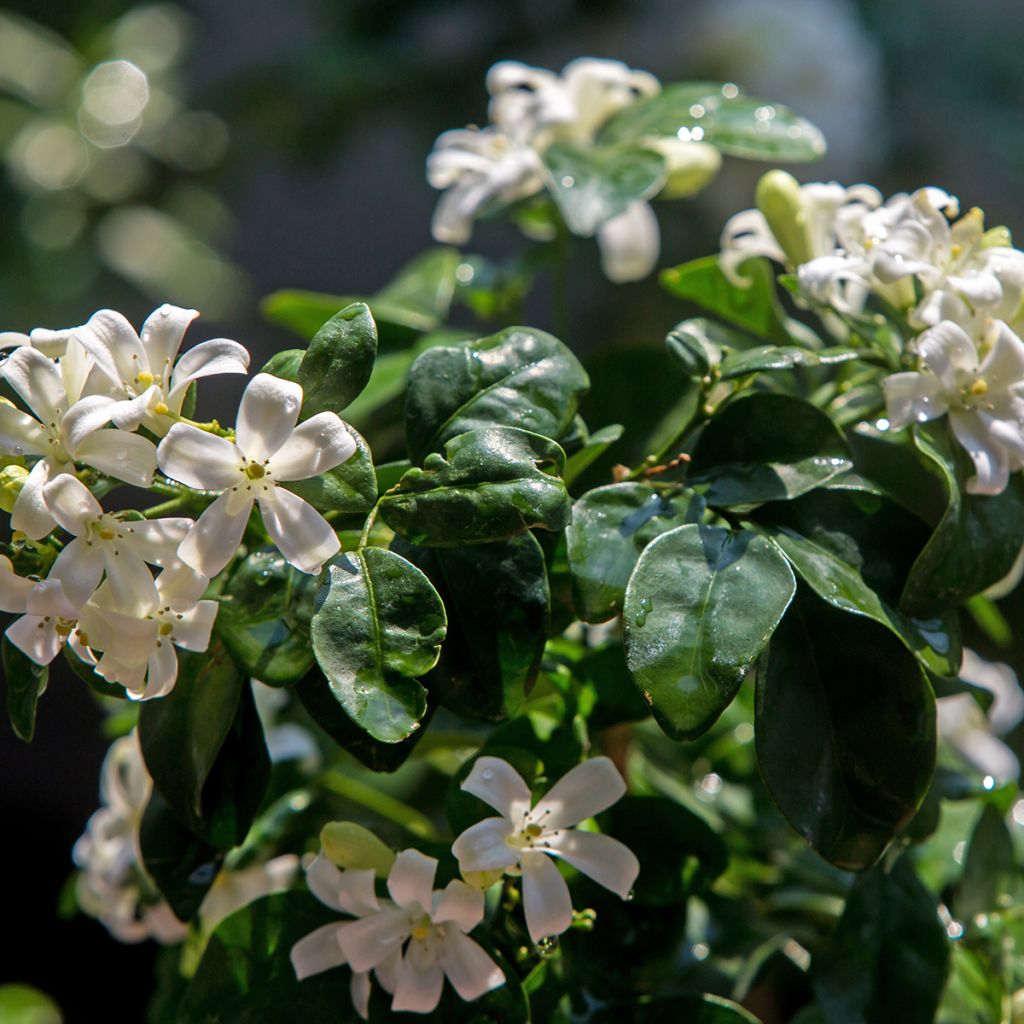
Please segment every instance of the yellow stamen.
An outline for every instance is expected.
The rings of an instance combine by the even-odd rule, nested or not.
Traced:
[[[173,625],[169,622],[162,622],[159,627],[159,634],[162,636],[169,636],[173,631]]]
[[[265,470],[263,465],[254,462],[249,464],[246,468],[245,473],[250,479],[257,480],[263,478],[265,475]]]
[[[169,407],[163,402],[158,402],[154,405],[153,410],[156,415],[165,415],[169,413]]]
[[[143,388],[147,388],[153,384],[155,377],[150,371],[143,371],[137,375],[136,379]]]
[[[985,395],[989,392],[989,387],[986,380],[983,378],[978,378],[972,385],[970,389],[971,396],[980,397]]]
[[[419,924],[411,930],[411,935],[413,939],[421,940],[425,939],[430,935],[431,929],[429,925],[423,924]]]
[[[532,838],[535,838],[541,835],[543,830],[541,826],[534,823],[526,826],[525,833]]]

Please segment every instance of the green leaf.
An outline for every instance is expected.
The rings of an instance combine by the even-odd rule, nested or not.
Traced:
[[[49,666],[39,666],[11,643],[5,635],[0,642],[0,652],[6,689],[7,711],[12,728],[18,738],[28,743],[33,740],[38,700],[46,690],[49,674]]]
[[[544,554],[536,538],[527,532],[511,539],[482,545],[431,550],[423,549],[410,555],[437,583],[451,620],[440,661],[427,680],[428,687],[442,705],[468,717],[492,721],[519,713],[536,679],[547,638],[550,598]]]
[[[347,715],[373,738],[386,743],[398,743],[418,729],[426,710],[425,690],[416,680],[435,665],[446,628],[446,612],[435,589],[417,568],[393,552],[377,548],[366,548],[342,557],[330,566],[326,595],[311,622],[312,650],[330,685],[332,693]]]
[[[377,331],[369,309],[364,303],[353,303],[332,316],[314,335],[298,367],[296,379],[303,389],[302,418],[307,419],[323,411],[339,413],[361,393],[370,379],[377,350]]]
[[[619,1024],[627,1020],[634,1024],[717,1024],[760,1024],[759,1020],[738,1004],[717,995],[681,994],[667,997],[644,998],[628,1003],[617,1003],[606,1006],[594,1013],[588,1014],[587,1019],[592,1024]]]
[[[396,486],[379,501],[380,516],[387,525],[413,543],[430,546],[451,546],[507,539],[534,527],[558,531],[568,523],[571,512],[570,501],[562,480],[538,468],[549,463],[558,473],[563,469],[565,456],[560,447],[546,437],[509,427],[496,426],[469,431],[446,442],[446,455],[428,454],[422,469],[414,468],[406,472]]]
[[[600,429],[589,435],[581,448],[567,458],[563,476],[566,486],[570,486],[599,458],[606,452],[608,448],[621,438],[624,432],[624,426],[617,424],[613,424]]]
[[[245,674],[275,686],[289,685],[301,679],[314,663],[309,637],[309,626],[319,585],[318,578],[293,568],[276,549],[265,549],[252,553],[238,565],[226,587],[214,627],[228,651]]]
[[[638,145],[608,146],[581,145],[568,142],[556,142],[546,149],[543,156],[548,186],[568,227],[574,234],[585,237],[593,236],[600,226],[621,213],[634,202],[650,199],[659,192],[666,180],[665,159],[653,149]]]
[[[61,1024],[63,1018],[58,1007],[50,998],[40,991],[30,986],[18,984],[0,984],[0,1019],[6,1024]]]
[[[664,492],[647,483],[627,482],[597,488],[586,493],[573,504],[572,519],[566,530],[568,561],[572,573],[575,603],[581,619],[586,622],[603,622],[621,612],[626,585],[640,555],[649,542],[659,535],[686,523],[706,522],[704,499],[690,490],[666,497]]]
[[[323,925],[340,920],[336,912],[324,906],[306,893],[290,892],[255,901],[229,917],[216,928],[182,1002],[177,1024],[267,1024],[272,1021],[330,1021],[339,1024],[359,1024],[359,1019],[348,994],[348,968],[332,969],[298,982],[288,954],[297,941]]]
[[[573,673],[578,679],[593,688],[595,701],[587,717],[589,727],[595,732],[621,723],[642,721],[650,716],[650,709],[637,688],[627,668],[624,649],[621,642],[615,641],[588,650],[574,666]]]
[[[743,288],[731,283],[720,270],[717,256],[713,255],[663,270],[660,276],[661,284],[675,297],[694,302],[709,312],[738,327],[770,342],[785,345],[792,343],[786,316],[776,294],[774,272],[767,259],[753,258],[743,262],[742,273],[749,283]]]
[[[694,524],[681,526],[653,540],[640,556],[626,590],[623,612],[627,665],[659,724],[673,739],[693,739],[706,731],[732,700],[748,670],[761,653],[793,598],[796,584],[788,562],[770,542],[747,531],[733,533],[725,529]]]
[[[180,921],[189,921],[194,917],[217,874],[223,858],[212,845],[193,833],[174,812],[158,790],[154,790],[145,808],[139,830],[139,846],[145,869]]]
[[[803,580],[824,600],[841,610],[868,617],[894,632],[930,673],[949,678],[958,674],[962,654],[958,619],[953,615],[917,621],[899,610],[896,604],[907,571],[928,533],[923,523],[884,497],[855,490],[834,491],[821,489],[790,502],[768,505],[758,510],[759,529],[772,538]]]
[[[722,361],[720,368],[720,378],[727,380],[759,372],[838,365],[861,357],[863,353],[847,347],[831,347],[814,351],[794,346],[761,345],[741,352],[730,352]]]
[[[755,722],[757,751],[761,775],[774,802],[797,831],[827,860],[845,869],[858,870],[871,865],[912,818],[929,787],[935,760],[935,704],[930,687],[916,660],[894,634],[869,619],[838,611],[802,589],[758,666]]]
[[[379,326],[392,326],[416,332],[434,330],[447,315],[456,285],[455,271],[461,261],[459,251],[448,248],[435,248],[422,253],[400,270],[391,283],[369,299],[336,296],[322,293],[294,290],[279,291],[267,297],[262,304],[262,311],[269,320],[294,331],[302,337],[311,338],[329,318],[345,307],[359,301],[366,301]]]
[[[580,396],[588,389],[589,379],[577,359],[566,346],[549,334],[529,328],[512,327],[485,338],[455,345],[435,347],[419,355],[410,371],[405,404],[406,441],[412,461],[420,464],[428,453],[440,450],[448,440],[476,428],[503,425],[525,429],[559,441],[572,427]]]
[[[704,377],[712,367],[719,367],[724,357],[731,353],[750,349],[757,344],[757,339],[715,320],[699,317],[680,321],[666,337],[666,345],[671,355],[688,376],[697,379]]]
[[[814,958],[810,974],[826,1024],[932,1024],[946,978],[950,946],[933,897],[917,878],[907,857],[901,858],[889,871],[879,866],[856,880],[847,900],[846,910],[827,944]]]
[[[320,475],[303,480],[285,482],[284,486],[306,500],[321,512],[333,511],[352,514],[366,514],[374,505],[377,498],[376,476],[369,446],[361,434],[345,422],[345,427],[356,443],[356,451],[347,461]]]
[[[306,353],[304,349],[287,349],[279,352],[272,356],[264,365],[261,371],[290,381],[297,381],[299,367]]]
[[[242,841],[263,797],[269,777],[269,759],[251,690],[221,643],[215,642],[206,653],[180,652],[177,685],[167,697],[145,703],[140,710],[138,729],[143,756],[156,789],[191,830],[221,850]]]
[[[1020,888],[1019,877],[1012,838],[1000,811],[992,805],[985,805],[968,845],[963,875],[955,896],[954,909],[957,917],[964,921],[972,921],[979,914],[997,912],[1002,907],[1015,903]]]
[[[805,162],[819,159],[826,151],[825,139],[818,128],[783,105],[747,96],[730,83],[704,82],[686,82],[668,85],[657,94],[629,106],[610,119],[600,133],[599,142],[624,142],[659,136],[701,140],[714,146],[724,154],[769,162]]]
[[[948,423],[944,421],[914,426],[914,440],[931,470],[941,478],[946,491],[948,505],[932,536],[910,572],[902,598],[903,607],[912,614],[926,616],[950,609],[1002,579],[1011,569],[1024,543],[1024,476],[1013,473],[1005,490],[997,496],[972,495],[966,492],[967,480],[974,474],[970,459],[953,438]]]
[[[688,482],[703,493],[709,505],[731,507],[751,506],[767,501],[795,498],[823,484],[853,467],[844,438],[826,415],[808,402],[788,395],[761,393],[739,398],[729,403],[708,422],[693,451]]]

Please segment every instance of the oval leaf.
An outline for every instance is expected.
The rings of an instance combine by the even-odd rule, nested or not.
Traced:
[[[761,774],[772,798],[791,824],[824,858],[841,867],[857,871],[874,863],[892,840],[913,817],[928,788],[935,761],[935,702],[921,668],[905,646],[888,630],[866,618],[837,611],[804,590],[778,629],[758,668],[756,700],[756,744]]]
[[[549,438],[508,427],[491,427],[465,433],[445,443],[446,455],[429,454],[422,468],[409,469],[379,503],[380,516],[387,525],[413,543],[430,546],[452,546],[506,539],[536,527],[556,531],[567,525],[571,512],[570,501],[562,480],[543,471],[539,466],[550,463],[559,472],[564,466],[565,457],[560,447]]]
[[[330,566],[328,590],[310,625],[313,651],[334,696],[349,717],[376,740],[396,744],[417,729],[426,710],[425,690],[415,679],[429,671],[437,661],[446,626],[445,608],[429,580],[414,566],[395,553],[377,548],[367,548],[342,557]]]
[[[512,327],[485,338],[456,345],[434,347],[420,355],[411,368],[405,402],[406,438],[411,460],[419,464],[429,452],[439,451],[450,438],[474,429],[496,425],[519,427],[559,441],[572,427],[580,396],[587,390],[590,381],[578,360],[564,344],[545,332],[523,327]]]
[[[335,314],[315,333],[296,371],[296,379],[303,389],[302,418],[308,418],[322,411],[340,412],[363,390],[370,378],[377,350],[377,330],[369,309],[364,303],[353,303]]]
[[[38,666],[4,636],[0,642],[0,653],[6,690],[6,702],[9,719],[14,732],[23,742],[30,743],[34,735],[38,700],[45,691],[49,675],[49,666]]]
[[[693,524],[680,527],[653,540],[641,556],[627,586],[624,604],[625,643],[628,667],[661,727],[673,738],[689,740],[705,732],[732,700],[749,668],[761,653],[793,598],[796,583],[787,561],[772,544],[755,534]]]

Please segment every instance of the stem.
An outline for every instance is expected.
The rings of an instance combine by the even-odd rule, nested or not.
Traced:
[[[192,494],[179,494],[178,496],[153,506],[143,511],[144,518],[149,519],[157,518],[176,511],[187,508],[191,503]]]
[[[441,841],[442,837],[429,818],[408,805],[364,782],[346,775],[337,769],[327,773],[321,780],[322,784],[333,793],[362,806],[399,825],[415,836],[430,841]]]
[[[358,550],[362,550],[367,546],[369,539],[369,535],[375,522],[379,507],[379,499],[368,515],[363,528],[358,544]]]

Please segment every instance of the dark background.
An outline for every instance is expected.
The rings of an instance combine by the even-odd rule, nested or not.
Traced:
[[[483,74],[496,59],[513,58],[556,69],[579,55],[610,56],[653,72],[665,81],[703,77],[736,81],[755,94],[790,105],[823,128],[831,149],[823,163],[793,170],[803,179],[871,180],[888,193],[934,183],[985,209],[991,224],[1024,222],[1024,20],[1016,1],[893,3],[889,0],[475,0],[290,0],[199,0],[183,5],[25,1],[0,6],[0,331],[77,324],[105,305],[119,309],[137,324],[163,300],[198,307],[205,315],[190,331],[191,342],[223,334],[251,347],[254,366],[294,341],[259,318],[258,299],[284,286],[351,294],[372,292],[426,245],[435,195],[423,179],[424,159],[440,131],[487,118]],[[33,983],[57,998],[70,1021],[141,1020],[151,987],[155,946],[120,947],[90,918],[58,919],[58,892],[70,870],[70,848],[98,803],[98,769],[106,748],[98,705],[80,681],[54,672],[31,748],[0,727],[6,944],[0,980]],[[657,347],[675,315],[653,280],[614,290],[601,281],[592,245],[577,246],[572,281],[575,345],[592,351],[617,343]],[[113,152],[74,140],[83,79],[101,61],[129,55],[146,69],[165,116],[146,108],[137,136]],[[704,197],[660,208],[664,266],[713,251],[726,216],[751,204],[753,184],[763,167],[730,161]],[[27,143],[56,124],[73,155],[88,152],[89,168],[62,188],[47,187],[26,170]],[[26,84],[9,47],[22,48],[26,33],[41,45],[42,84]],[[502,254],[519,236],[497,225],[482,225],[472,245],[485,254]],[[219,381],[211,411],[229,415],[242,383]],[[526,307],[532,323],[550,328],[549,297],[542,287]],[[45,179],[66,155],[58,150],[42,159]]]

